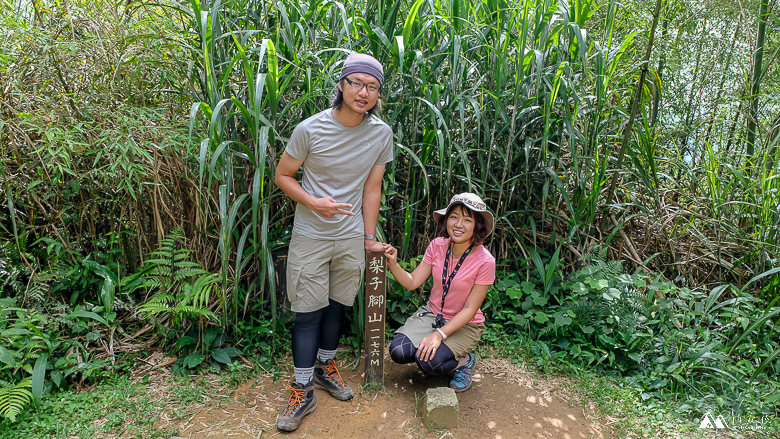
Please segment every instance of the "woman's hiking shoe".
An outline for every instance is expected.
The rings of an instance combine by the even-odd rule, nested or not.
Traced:
[[[476,364],[476,359],[473,354],[469,353],[469,359],[466,365],[460,367],[454,370],[453,373],[452,379],[449,384],[451,388],[455,390],[458,393],[468,390],[472,384],[472,371]]]
[[[305,385],[294,381],[283,390],[291,390],[291,395],[287,403],[286,407],[277,417],[276,425],[278,430],[285,431],[294,431],[299,427],[304,416],[313,412],[317,408],[316,396],[314,388],[314,383],[311,381]]]
[[[333,359],[328,359],[323,363],[319,361],[315,361],[314,372],[314,379],[315,386],[326,390],[335,398],[339,400],[346,401],[352,399],[354,395],[354,391],[350,385],[344,382],[339,372]]]

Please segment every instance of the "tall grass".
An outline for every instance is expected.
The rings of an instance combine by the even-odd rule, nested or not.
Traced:
[[[645,95],[663,93],[664,85],[658,75],[636,82],[644,61],[632,53],[652,53],[652,40],[644,38],[651,16],[627,30],[627,6],[614,1],[600,4],[593,1],[459,2],[296,2],[192,1],[166,5],[182,18],[181,27],[190,31],[189,58],[196,64],[191,77],[198,99],[190,114],[191,132],[202,126],[207,134],[190,142],[196,147],[205,199],[201,205],[213,236],[218,236],[224,299],[232,322],[245,313],[252,294],[276,309],[272,254],[290,230],[292,207],[271,183],[276,162],[295,124],[327,106],[340,65],[349,49],[374,54],[386,67],[383,117],[395,131],[396,156],[389,168],[380,226],[387,240],[401,247],[403,257],[421,253],[432,233],[431,212],[456,192],[473,191],[485,196],[497,216],[498,231],[489,244],[509,268],[527,267],[528,248],[563,246],[561,257],[572,261],[595,245],[610,246],[613,255],[695,284],[726,277],[740,283],[766,268],[778,247],[765,237],[776,236],[775,170],[771,167],[760,177],[743,175],[740,185],[731,185],[720,161],[700,180],[701,173],[659,141],[659,128],[649,123],[652,100]],[[750,236],[734,225],[744,213],[744,203],[760,207],[762,234]],[[693,213],[690,185],[716,191]],[[636,123],[626,125],[634,101]],[[732,254],[730,243],[750,250]],[[607,178],[614,178],[614,189],[607,191]],[[747,198],[743,203],[733,199],[738,193]],[[732,201],[716,201],[727,193]],[[709,158],[729,153],[713,151]]]
[[[4,174],[28,176],[6,181],[2,194],[12,214],[2,216],[9,237],[33,223],[17,224],[22,218],[42,218],[54,249],[94,250],[92,240],[106,233],[107,219],[84,218],[70,224],[34,190],[53,187],[58,206],[72,196],[76,183],[85,191],[83,175],[71,165],[92,156],[105,179],[93,181],[96,195],[116,181],[126,202],[107,203],[106,217],[123,218],[116,233],[129,262],[141,258],[167,231],[182,223],[202,265],[220,274],[219,313],[222,326],[235,326],[257,306],[268,307],[277,319],[277,268],[291,230],[293,206],[272,182],[275,165],[295,124],[327,107],[343,60],[350,49],[375,55],[386,68],[383,117],[395,132],[395,159],[387,169],[379,232],[407,258],[422,253],[433,232],[431,213],[459,191],[474,191],[485,197],[497,218],[497,230],[488,245],[508,270],[533,270],[533,253],[556,251],[567,266],[595,246],[608,247],[612,258],[627,260],[690,284],[730,282],[740,285],[777,262],[778,223],[777,134],[773,128],[758,130],[757,153],[763,165],[749,167],[726,141],[743,146],[739,128],[730,140],[734,117],[726,110],[708,109],[701,118],[686,103],[696,90],[670,93],[677,82],[650,69],[644,81],[639,75],[662,56],[684,65],[682,42],[708,37],[687,22],[674,27],[680,11],[663,10],[676,36],[661,35],[667,52],[660,53],[649,38],[652,16],[632,2],[581,0],[492,1],[356,1],[169,0],[101,10],[118,21],[152,30],[159,37],[122,35],[118,45],[102,37],[108,19],[77,23],[54,3],[30,3],[29,23],[18,14],[2,16],[17,29],[30,29],[34,22],[53,29],[38,45],[7,37],[7,53],[29,52],[59,57],[50,73],[40,79],[48,96],[61,95],[58,114],[80,128],[70,131],[31,110],[41,101],[25,88],[26,71],[6,56],[0,62],[19,87],[2,97],[9,103],[1,108],[8,147],[4,146]],[[188,140],[180,152],[168,154],[135,136],[106,131],[95,142],[90,109],[112,94],[122,96],[136,108],[153,105],[166,108],[169,116],[188,125]],[[78,64],[77,30],[93,36],[97,48],[86,59],[102,62],[98,94],[87,88],[80,75],[89,64]],[[124,139],[111,160],[96,145],[117,137]],[[722,101],[741,93],[730,72],[720,83],[732,92],[717,95]],[[71,32],[71,39],[54,54],[49,40]],[[693,57],[708,65],[706,38]],[[179,117],[182,99],[190,111]],[[682,133],[672,125],[687,120]]]

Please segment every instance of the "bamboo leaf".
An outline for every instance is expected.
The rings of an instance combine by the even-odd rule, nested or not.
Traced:
[[[412,5],[407,16],[405,20],[404,25],[402,32],[403,40],[405,46],[409,46],[412,42],[411,37],[412,28],[419,19],[418,13],[421,6],[424,0],[416,0]]]
[[[70,320],[78,318],[87,318],[95,320],[103,324],[108,327],[112,326],[104,318],[93,312],[82,310],[78,310],[71,313],[64,317],[65,320]]]
[[[728,354],[732,353],[735,348],[739,346],[742,341],[743,340],[760,326],[763,325],[770,319],[779,313],[780,313],[780,308],[775,308],[771,311],[765,312],[761,317],[753,321],[737,339],[732,343],[728,349]]]

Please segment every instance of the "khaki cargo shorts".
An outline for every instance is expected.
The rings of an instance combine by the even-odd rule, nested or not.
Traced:
[[[362,236],[335,240],[317,240],[293,232],[290,242],[286,275],[287,280],[288,298],[293,312],[312,312],[326,307],[331,299],[347,306],[352,306],[360,285],[365,266],[365,255],[364,240]]]
[[[469,322],[447,337],[447,340],[442,342],[452,351],[456,359],[460,359],[470,352],[477,346],[486,327],[484,323],[475,323]],[[436,330],[431,326],[435,321],[435,315],[431,313],[429,304],[425,304],[406,320],[405,324],[396,331],[407,336],[415,347],[418,347],[423,338],[431,334]]]

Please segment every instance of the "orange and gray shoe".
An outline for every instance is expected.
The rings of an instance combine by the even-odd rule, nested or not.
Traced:
[[[283,431],[295,431],[300,425],[303,417],[313,412],[317,406],[316,396],[314,388],[314,383],[311,381],[305,385],[297,382],[293,382],[283,390],[291,390],[291,395],[286,406],[277,417],[277,429]]]
[[[339,372],[333,359],[330,359],[325,362],[316,361],[314,369],[314,382],[317,387],[327,390],[334,398],[344,401],[351,400],[354,396],[354,391],[350,385],[343,380]]]

